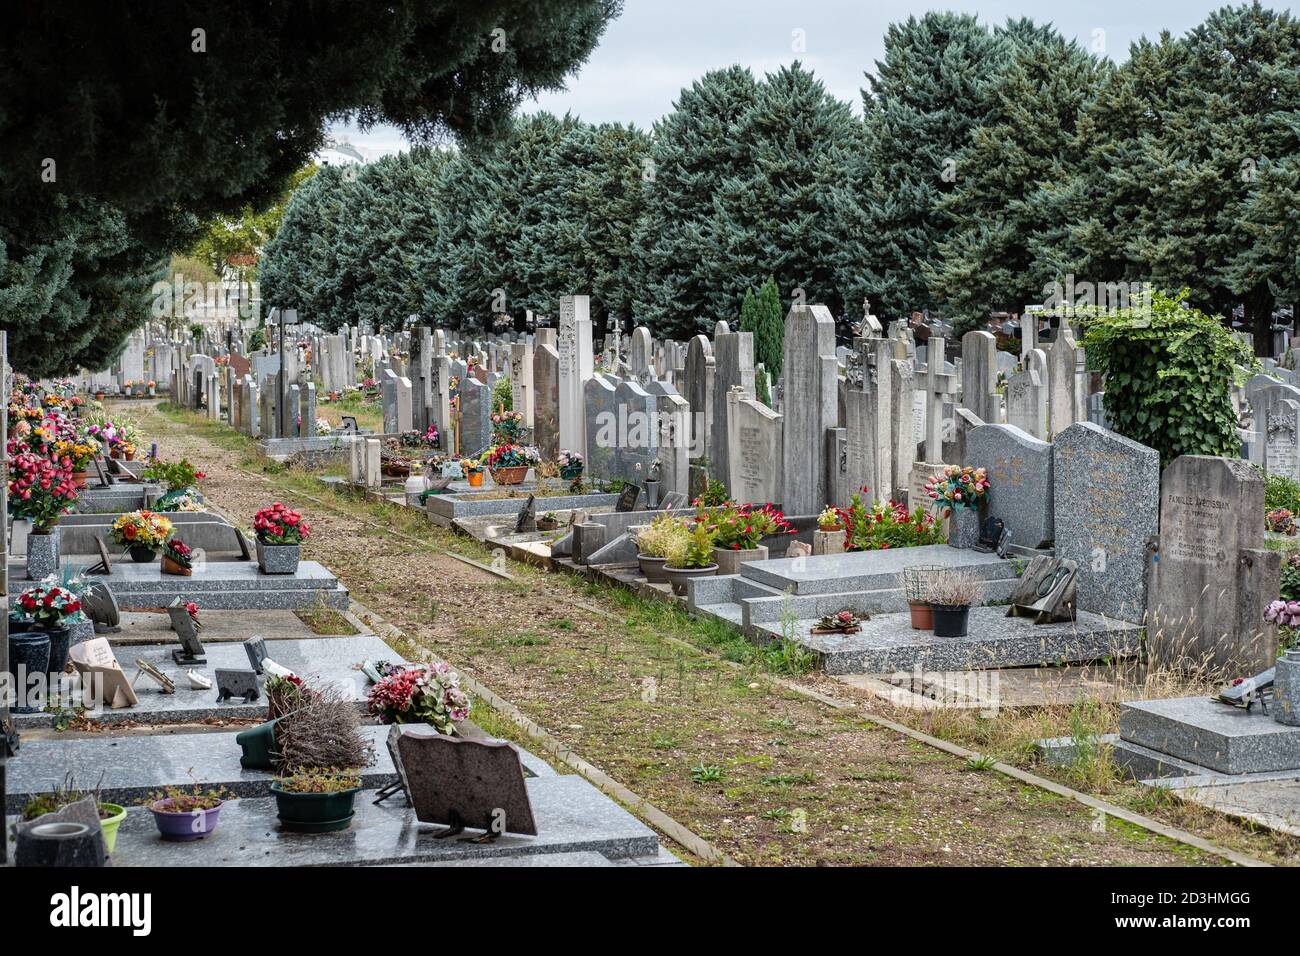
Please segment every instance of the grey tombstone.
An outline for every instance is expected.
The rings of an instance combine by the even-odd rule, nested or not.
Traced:
[[[533,389],[534,441],[544,461],[555,461],[559,454],[559,354],[552,345],[543,343],[532,351],[532,377]]]
[[[1078,569],[1076,588],[1079,609],[1121,620],[1144,624],[1147,609],[1146,550],[1158,529],[1160,473],[1157,451],[1089,422],[1078,422],[1056,435],[1053,443],[1054,533],[1056,557],[1076,562]]]
[[[827,430],[837,426],[837,375],[835,353],[835,321],[824,305],[795,305],[786,316],[783,349],[784,389],[787,397],[783,404],[785,426],[782,465],[784,486],[783,503],[785,512],[793,516],[818,513],[828,500],[825,446]]]
[[[1058,434],[1075,422],[1086,420],[1086,375],[1084,349],[1076,344],[1071,329],[1064,322],[1048,352],[1049,386],[1049,409],[1050,425],[1053,435]]]
[[[726,443],[727,433],[727,401],[731,389],[739,386],[745,398],[755,398],[753,359],[753,334],[749,332],[723,332],[716,336],[713,345],[714,367],[713,404],[709,455],[711,476],[730,489],[729,456]]]
[[[1048,410],[1046,382],[1041,372],[1034,366],[1013,375],[1008,379],[1006,393],[1006,410],[1008,423],[1017,427],[1036,438],[1045,440],[1048,434],[1047,414]],[[1035,350],[1041,355],[1041,350]]]
[[[586,442],[588,429],[584,419],[585,386],[594,373],[594,359],[592,351],[592,326],[590,318],[590,301],[587,295],[561,297],[558,333],[559,377],[559,416],[560,446],[569,450],[587,456]]]
[[[316,432],[316,410],[317,394],[315,382],[308,382],[301,388],[299,397],[300,403],[300,415],[301,423],[300,434],[304,436],[314,436]]]
[[[468,377],[461,380],[459,392],[461,405],[460,426],[461,454],[465,456],[476,455],[491,444],[491,389],[474,377]]]
[[[869,488],[871,496],[888,501],[893,492],[892,441],[892,343],[882,338],[859,338],[854,340],[855,347],[848,356],[843,426],[847,429],[848,481],[852,488]]]
[[[971,430],[966,441],[966,464],[986,469],[990,483],[988,498],[988,516],[1003,519],[1013,543],[1029,548],[1039,548],[1048,545],[1055,536],[1052,471],[1053,450],[1051,444],[1037,439],[1012,425],[985,424]]]
[[[608,479],[619,476],[618,431],[619,422],[617,396],[618,379],[598,373],[592,375],[584,385],[584,416],[587,433],[583,443],[586,448],[586,474],[592,477]]]
[[[268,656],[265,638],[258,636],[252,636],[242,643],[251,667],[260,676],[263,672],[263,665]]]
[[[653,343],[650,331],[646,326],[639,326],[633,330],[630,340],[628,364],[632,378],[643,386],[654,377],[651,365],[651,357],[653,349]]]
[[[909,484],[911,469],[916,457],[916,448],[914,415],[915,409],[915,376],[912,362],[907,359],[893,358],[892,364],[890,407],[890,434],[892,473],[892,494],[900,501]],[[900,341],[894,340],[895,350],[905,344]]]
[[[1147,648],[1153,666],[1210,668],[1227,676],[1249,676],[1275,664],[1277,656],[1277,626],[1264,622],[1264,610],[1276,596],[1280,562],[1279,552],[1263,549],[1264,482],[1256,469],[1243,460],[1184,454],[1165,469],[1161,484],[1159,544],[1152,567],[1152,619],[1147,622]]]
[[[658,434],[657,399],[634,381],[622,381],[617,384],[615,397],[618,409],[617,450],[617,475],[630,481],[641,482],[649,476],[651,467],[658,458]]]
[[[782,461],[782,417],[755,399],[745,397],[741,388],[732,388],[728,396],[728,429],[729,473],[731,477],[730,496],[738,502],[756,504],[782,501],[781,473],[774,463]]]
[[[383,372],[381,379],[381,394],[383,430],[385,434],[397,434],[400,430],[398,422],[398,376],[389,368]]]
[[[1300,456],[1298,446],[1300,442],[1300,403],[1292,399],[1281,399],[1272,406],[1268,413],[1264,444],[1265,448],[1264,463],[1266,473],[1300,480]]]
[[[511,344],[509,353],[512,408],[523,415],[524,428],[535,429],[534,364],[533,347],[526,342],[516,342]]]
[[[962,360],[961,367],[962,389],[961,403],[983,421],[992,425],[1000,422],[1000,399],[996,391],[997,373],[997,353],[996,340],[992,333],[980,329],[965,333],[962,339]]]
[[[685,397],[689,406],[690,420],[690,457],[699,458],[707,455],[712,422],[712,399],[715,373],[712,346],[707,336],[699,333],[689,340],[686,347],[685,382]]]
[[[215,668],[214,679],[218,692],[217,701],[218,703],[237,697],[247,703],[257,701],[260,696],[260,688],[256,672],[251,669],[229,669]]]

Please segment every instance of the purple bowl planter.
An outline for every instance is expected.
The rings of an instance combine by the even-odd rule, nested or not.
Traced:
[[[149,809],[152,813],[163,840],[178,841],[191,841],[204,838],[211,834],[216,828],[222,804],[207,810],[198,810],[187,812],[177,812],[164,810],[159,808],[173,806],[171,797],[149,804]]]

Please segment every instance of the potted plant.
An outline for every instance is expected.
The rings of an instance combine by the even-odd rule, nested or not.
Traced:
[[[172,537],[165,543],[162,554],[161,568],[162,573],[183,576],[192,576],[192,549],[178,538]]]
[[[528,470],[540,461],[536,448],[511,444],[493,446],[487,457],[486,464],[496,485],[513,485],[522,483],[526,478]]]
[[[84,488],[87,480],[87,470],[96,457],[97,446],[78,437],[57,440],[54,444],[51,455],[64,467],[70,469],[72,479],[77,488]]]
[[[557,461],[558,471],[560,478],[570,483],[570,490],[576,493],[581,490],[585,465],[583,456],[579,453],[565,449],[560,451]]]
[[[150,563],[157,553],[161,552],[172,534],[173,528],[171,521],[163,515],[150,510],[142,509],[119,516],[110,528],[110,534],[114,541],[127,549],[133,561],[140,563]]]
[[[536,527],[539,532],[549,532],[555,530],[558,526],[558,518],[554,512],[548,511],[536,519]]]
[[[162,839],[170,841],[190,841],[206,838],[216,829],[221,808],[230,795],[223,789],[219,788],[205,790],[198,785],[187,787],[168,787],[152,794],[146,806],[152,814]]]
[[[322,833],[347,829],[354,814],[354,800],[361,787],[361,774],[354,770],[304,770],[277,777],[270,786],[276,801],[278,818],[284,830],[303,833]]]
[[[20,452],[14,456],[7,488],[10,517],[31,521],[32,529],[28,537],[27,569],[30,580],[42,580],[56,571],[59,565],[60,543],[57,522],[79,497],[69,468],[46,457],[28,452]]]
[[[934,476],[925,483],[925,492],[932,500],[936,509],[943,518],[951,518],[948,544],[958,548],[972,548],[978,543],[981,508],[987,504],[990,485],[985,469],[951,465],[945,467],[942,473]]]
[[[718,566],[713,559],[713,537],[706,524],[698,523],[684,540],[675,543],[664,567],[665,574],[675,594],[684,595],[687,591],[687,584],[690,579],[717,574]]]
[[[459,686],[459,674],[443,661],[426,665],[413,665],[390,671],[371,687],[368,698],[368,712],[385,724],[402,723],[426,723],[443,734],[454,734],[454,724],[466,720],[470,709],[470,698]]]
[[[914,566],[904,568],[902,573],[903,587],[909,606],[911,628],[919,630],[930,630],[934,627],[933,611],[929,595],[929,583],[932,576],[944,569],[939,566]]]
[[[794,528],[784,518],[783,514],[770,503],[756,510],[750,505],[728,505],[717,508],[701,508],[697,513],[697,523],[705,523],[714,539],[713,561],[718,565],[718,574],[738,574],[742,562],[766,560],[769,549],[760,543],[765,536],[777,534],[794,534]]]
[[[471,487],[481,487],[484,479],[484,465],[482,461],[478,459],[465,458],[458,461],[462,471]]]
[[[861,630],[859,622],[868,619],[869,615],[862,613],[858,613],[848,609],[843,609],[833,614],[828,614],[821,617],[810,631],[816,635],[836,634],[845,635],[857,633]]]
[[[653,583],[664,583],[669,580],[664,568],[670,554],[678,547],[684,547],[690,538],[690,532],[684,522],[668,514],[661,514],[653,520],[651,524],[643,527],[636,533],[639,567],[647,581]]]
[[[73,592],[65,588],[46,583],[23,591],[18,598],[18,605],[34,620],[30,631],[11,636],[11,657],[13,653],[15,641],[36,640],[38,635],[45,635],[48,641],[47,660],[43,670],[56,675],[62,672],[67,662],[71,631],[69,618],[81,611],[81,602]],[[29,662],[28,674],[35,673]]]
[[[278,501],[271,506],[260,510],[254,516],[254,527],[258,560],[261,571],[267,574],[292,574],[296,572],[300,558],[301,542],[310,536],[310,526],[298,511],[287,507]]]
[[[94,798],[107,853],[112,854],[115,849],[118,831],[127,814],[126,809],[120,805],[100,800],[97,791],[92,795],[74,788],[70,774],[62,786],[56,786],[52,792],[34,795],[27,801],[21,812],[22,822],[31,822],[88,797]]]
[[[945,568],[928,575],[927,594],[933,610],[934,633],[936,637],[962,637],[967,635],[970,607],[982,596],[983,583],[969,571]]]

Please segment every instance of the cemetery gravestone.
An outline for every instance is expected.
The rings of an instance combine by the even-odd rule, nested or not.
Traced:
[[[1281,399],[1271,406],[1267,414],[1267,423],[1264,444],[1265,450],[1264,459],[1265,471],[1270,475],[1276,475],[1300,480],[1300,457],[1297,453],[1300,440],[1300,403],[1292,399]]]
[[[1076,584],[1078,608],[1120,620],[1144,624],[1147,606],[1146,579],[1146,548],[1158,529],[1160,473],[1157,451],[1088,422],[1078,422],[1056,435],[1053,444],[1054,531],[1056,557],[1075,562],[1078,569]]]
[[[988,498],[988,514],[1003,519],[1015,544],[1030,548],[1039,548],[1048,545],[1054,536],[1052,465],[1052,445],[1034,438],[1012,425],[985,424],[972,429],[966,440],[966,463],[974,467],[986,469],[990,483]]]
[[[784,511],[790,515],[817,514],[826,505],[827,483],[825,446],[827,430],[837,427],[837,365],[835,355],[835,320],[824,305],[795,305],[787,315],[783,348],[784,390],[787,397],[783,403],[784,423],[783,451]]]
[[[397,747],[409,797],[420,822],[445,825],[457,832],[466,827],[482,829],[495,837],[507,832],[535,835],[537,831],[519,757],[512,745],[503,741],[476,741],[436,733],[416,734],[408,730],[397,739]]]
[[[1273,665],[1277,656],[1276,626],[1264,622],[1265,607],[1276,597],[1280,558],[1277,551],[1263,549],[1264,482],[1255,469],[1244,460],[1188,455],[1178,457],[1165,470],[1161,486],[1159,544],[1152,563],[1152,620],[1148,622],[1148,647],[1152,663],[1168,666],[1208,666],[1224,670],[1229,677],[1248,676]]]

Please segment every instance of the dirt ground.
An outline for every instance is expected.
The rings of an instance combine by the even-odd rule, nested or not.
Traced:
[[[304,556],[328,565],[359,600],[429,650],[483,682],[584,757],[743,865],[1220,865],[1224,861],[914,741],[865,719],[859,711],[834,709],[759,679],[763,663],[721,628],[618,590],[512,563],[510,582],[445,556],[447,550],[488,561],[484,549],[407,511],[336,494],[304,474],[283,470],[258,459],[249,440],[215,423],[133,402],[122,414],[138,419],[165,459],[186,456],[207,474],[202,491],[216,505],[247,528],[256,509],[277,499],[301,508],[313,526]],[[855,690],[811,674],[802,679],[848,700]],[[1247,852],[1269,851],[1271,843],[1238,845]]]

